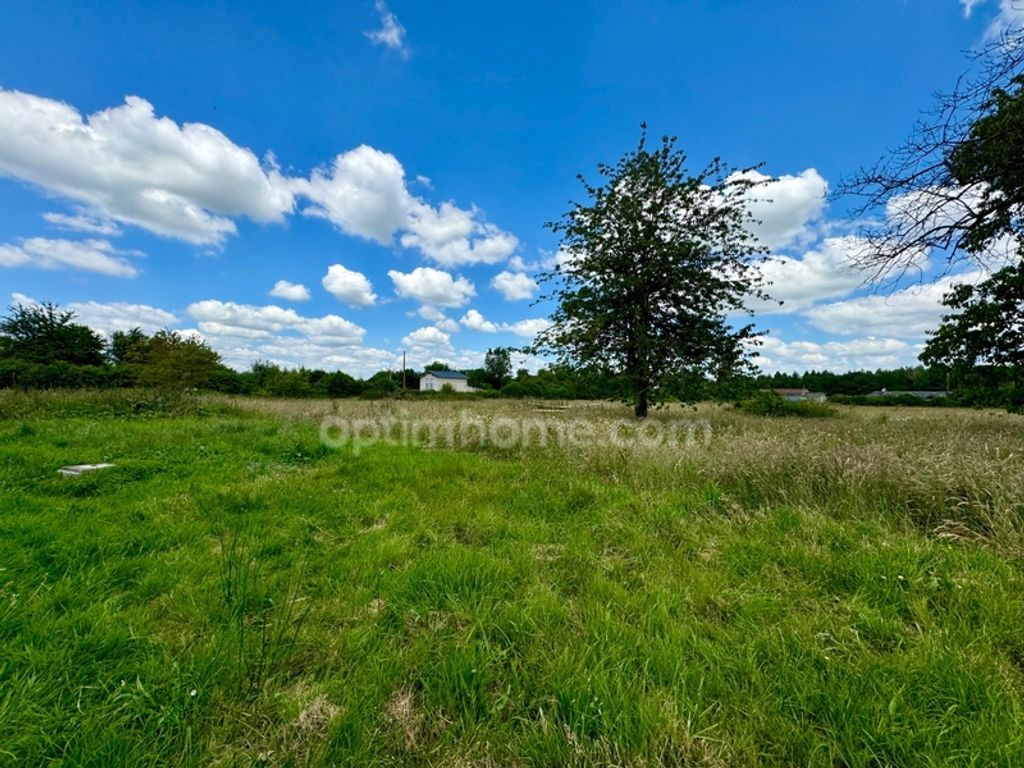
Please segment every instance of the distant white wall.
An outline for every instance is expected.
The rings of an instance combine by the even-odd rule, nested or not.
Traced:
[[[420,378],[420,391],[440,391],[445,384],[450,385],[453,390],[457,392],[474,392],[474,388],[470,387],[467,380],[463,379],[444,379],[438,378],[430,374],[427,374]]]

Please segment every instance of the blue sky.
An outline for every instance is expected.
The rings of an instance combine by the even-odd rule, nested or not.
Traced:
[[[979,45],[994,27],[1024,18],[1014,0],[693,1],[471,3],[352,0],[348,2],[231,3],[5,0],[0,18],[0,301],[55,300],[98,329],[170,327],[198,332],[236,368],[258,359],[366,374],[396,364],[405,348],[413,365],[443,358],[461,367],[477,366],[488,346],[525,344],[551,308],[535,304],[534,275],[554,258],[558,241],[543,227],[582,194],[575,176],[634,147],[643,120],[655,134],[675,133],[697,169],[716,154],[738,167],[763,162],[774,203],[756,210],[765,223],[759,233],[778,258],[768,269],[784,309],[756,317],[769,336],[762,354],[765,370],[870,368],[912,363],[948,284],[934,264],[922,284],[892,295],[874,295],[844,268],[854,242],[842,200],[826,205],[822,192],[902,140],[935,91],[948,89],[965,64],[962,52]]]

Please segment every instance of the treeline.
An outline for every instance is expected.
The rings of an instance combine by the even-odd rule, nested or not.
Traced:
[[[1021,388],[1019,371],[1009,366],[976,365],[968,367],[921,366],[877,371],[855,371],[839,374],[826,371],[812,371],[801,373],[763,375],[753,380],[755,389],[799,388],[825,393],[834,403],[860,405],[882,405],[995,407],[1018,411],[1024,406],[1024,393]],[[946,396],[927,400],[903,393],[916,391],[945,392]],[[881,397],[866,397],[882,391],[891,393]]]
[[[74,314],[51,304],[13,307],[0,322],[0,388],[51,389],[155,388],[181,391],[191,389],[231,394],[299,398],[389,397],[418,392],[421,370],[380,371],[363,380],[342,372],[303,368],[289,369],[259,360],[246,371],[236,371],[224,365],[220,355],[199,339],[166,329],[149,335],[138,329],[115,332],[108,341],[88,327],[74,323]],[[884,404],[926,404],[915,398],[864,399],[868,394],[882,390],[893,392],[922,390],[951,392],[950,397],[928,403],[1009,407],[1020,394],[1008,369],[980,367],[952,374],[942,367],[916,367],[891,370],[858,371],[839,374],[826,371],[741,377],[712,381],[703,378],[669,377],[662,384],[666,401],[692,402],[702,400],[738,401],[761,389],[800,388],[823,393],[838,402]],[[631,381],[596,370],[586,372],[554,364],[536,373],[512,369],[513,348],[488,349],[482,368],[464,371],[477,394],[460,396],[553,399],[621,399],[629,396]],[[446,364],[435,361],[424,370],[450,370]],[[419,394],[424,397],[446,396],[443,392]]]
[[[855,371],[844,373],[835,373],[827,371],[811,371],[803,373],[782,373],[760,376],[754,381],[759,388],[804,388],[812,392],[821,392],[831,396],[838,395],[857,396],[883,390],[892,391],[946,391],[949,384],[946,371],[936,368],[930,368],[918,367],[871,371]]]

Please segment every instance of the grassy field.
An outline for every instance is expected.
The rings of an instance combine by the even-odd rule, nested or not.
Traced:
[[[159,400],[148,395],[0,395],[0,765],[756,766],[1024,765],[1024,418],[999,413],[916,409],[842,409],[831,419],[763,419],[720,407],[664,410],[638,435],[617,406],[493,401],[413,403]],[[403,441],[345,441],[344,424],[396,428]],[[116,468],[72,479],[57,476],[62,464],[113,461]],[[429,445],[429,428],[448,423],[453,431]]]

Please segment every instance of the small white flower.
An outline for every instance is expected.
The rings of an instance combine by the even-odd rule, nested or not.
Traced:
[[[190,692],[190,696],[194,698],[197,694],[197,690],[193,688]]]

